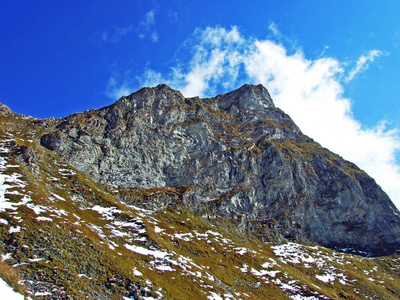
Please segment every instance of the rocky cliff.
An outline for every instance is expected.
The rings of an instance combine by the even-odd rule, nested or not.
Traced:
[[[119,191],[116,197],[126,203],[134,202],[142,196],[137,193],[139,188],[174,189],[175,197],[149,197],[140,204],[146,208],[163,209],[170,207],[181,207],[209,219],[223,217],[228,219],[243,233],[249,233],[265,242],[282,242],[286,240],[315,242],[331,248],[345,248],[368,252],[377,255],[393,253],[400,249],[400,214],[391,201],[372,178],[353,164],[324,148],[301,132],[288,115],[275,106],[267,90],[262,86],[245,85],[235,91],[212,98],[186,98],[179,92],[163,84],[153,88],[144,88],[119,100],[114,104],[104,108],[71,115],[66,118],[36,121],[35,126],[42,128],[39,136],[40,144],[63,158],[66,162],[96,181]]]

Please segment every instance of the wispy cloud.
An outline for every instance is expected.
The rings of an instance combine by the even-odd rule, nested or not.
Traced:
[[[268,29],[272,35],[274,41],[278,41],[279,43],[283,43],[289,46],[288,50],[296,52],[297,51],[301,49],[301,48],[298,44],[296,39],[292,37],[288,37],[282,34],[278,27],[278,26],[275,22],[271,21],[269,23]]]
[[[380,51],[381,50],[370,50],[366,55],[362,55],[358,60],[355,66],[349,72],[346,78],[345,77],[345,82],[349,82],[355,78],[359,73],[365,71],[369,66],[370,62],[372,62],[378,57],[382,55],[388,55],[388,53]]]
[[[307,58],[300,48],[294,51],[290,48],[290,55],[284,46],[272,40],[261,40],[243,37],[236,26],[230,29],[210,28],[197,29],[189,40],[184,43],[184,48],[193,50],[187,62],[177,61],[167,74],[148,69],[139,77],[125,79],[122,83],[112,82],[115,91],[122,92],[126,90],[132,91],[143,85],[150,86],[165,83],[181,91],[186,96],[213,96],[222,90],[228,91],[238,87],[244,83],[262,83],[270,92],[276,104],[291,116],[304,133],[315,139],[319,143],[358,165],[374,177],[377,181],[391,197],[395,204],[400,208],[400,167],[396,162],[395,154],[400,150],[399,132],[395,130],[386,130],[384,121],[372,128],[366,128],[353,117],[350,99],[344,98],[343,76],[346,72],[346,65],[331,57],[320,57],[314,60]],[[377,50],[372,50],[366,55],[362,56],[356,66],[351,70],[345,80],[352,74],[352,79],[358,73],[366,69],[369,63],[383,53]],[[274,26],[271,31],[279,31]]]
[[[153,9],[146,13],[139,26],[139,38],[142,39],[148,38],[153,42],[157,42],[159,37],[155,27],[155,17],[156,11],[157,10]]]
[[[279,29],[278,28],[278,27],[275,23],[271,21],[268,27],[268,28],[272,33],[275,37],[280,38],[278,39],[282,38],[282,35]]]
[[[137,33],[139,38],[143,40],[144,39],[149,39],[153,42],[158,42],[159,37],[155,25],[155,16],[158,9],[152,9],[145,14],[142,20],[138,24],[134,25],[130,25],[123,27],[115,27],[100,34],[100,40],[103,42],[107,42],[116,43],[129,34],[133,32]]]
[[[134,26],[130,25],[131,26],[121,27],[122,28],[117,27],[110,31],[106,31],[101,34],[101,39],[103,42],[107,42],[116,43],[122,38],[127,35],[134,30]]]
[[[174,23],[177,22],[178,18],[178,13],[175,11],[169,10],[168,13],[168,20],[170,23]]]
[[[119,82],[117,78],[115,76],[111,76],[109,79],[106,92],[107,97],[108,97],[112,99],[119,99],[120,97],[128,95],[132,92],[127,81]]]

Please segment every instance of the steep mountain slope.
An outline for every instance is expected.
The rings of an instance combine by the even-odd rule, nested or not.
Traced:
[[[0,253],[2,257],[0,276],[18,291],[35,299],[241,299],[366,299],[396,299],[400,297],[400,254],[383,257],[368,257],[334,251],[312,242],[328,246],[353,247],[341,251],[366,250],[375,255],[393,253],[398,249],[398,213],[391,202],[370,177],[350,163],[331,153],[303,135],[288,116],[274,106],[266,90],[261,86],[245,86],[238,90],[212,99],[185,99],[180,93],[165,86],[141,90],[106,108],[73,115],[65,118],[40,120],[15,114],[4,106],[0,106]]]
[[[352,248],[377,254],[388,254],[400,249],[400,215],[388,197],[370,177],[354,165],[325,149],[301,133],[299,129],[287,115],[275,107],[267,90],[262,86],[246,85],[233,92],[208,99],[186,99],[178,92],[164,85],[153,88],[145,88],[103,109],[72,115],[51,126],[51,132],[41,137],[41,144],[63,157],[72,165],[97,181],[111,184],[118,188],[149,187],[172,187],[185,186],[182,191],[182,205],[193,212],[209,217],[222,216],[232,220],[244,232],[249,231],[265,241],[275,240],[281,242],[286,238],[316,242],[329,247]]]

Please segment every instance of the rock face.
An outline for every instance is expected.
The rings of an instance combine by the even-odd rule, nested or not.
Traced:
[[[325,149],[301,132],[288,115],[276,108],[267,90],[262,86],[245,85],[235,91],[212,98],[184,98],[182,94],[162,84],[154,88],[144,88],[105,108],[75,114],[51,123],[51,132],[42,136],[40,140],[42,145],[60,155],[72,165],[97,181],[129,190],[137,186],[145,188],[162,187],[182,187],[181,205],[208,218],[224,217],[234,222],[239,230],[251,233],[265,241],[282,241],[286,239],[316,242],[328,247],[349,248],[371,252],[376,255],[393,253],[400,248],[400,214],[391,201],[372,178],[353,164]],[[158,208],[174,204],[158,202]]]

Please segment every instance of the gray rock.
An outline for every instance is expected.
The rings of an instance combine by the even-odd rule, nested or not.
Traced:
[[[376,255],[392,253],[400,249],[400,213],[374,180],[356,166],[324,148],[303,134],[290,117],[275,106],[267,90],[261,85],[256,86],[246,85],[232,92],[208,99],[192,98],[185,99],[181,93],[162,84],[154,88],[144,88],[102,109],[75,114],[59,120],[50,133],[43,135],[40,141],[42,145],[64,157],[68,162],[97,181],[126,189],[138,186],[144,188],[190,186],[190,189],[182,189],[182,206],[206,217],[226,217],[236,224],[239,230],[252,233],[267,242],[287,239],[316,242],[328,247],[349,248],[371,252]]]

